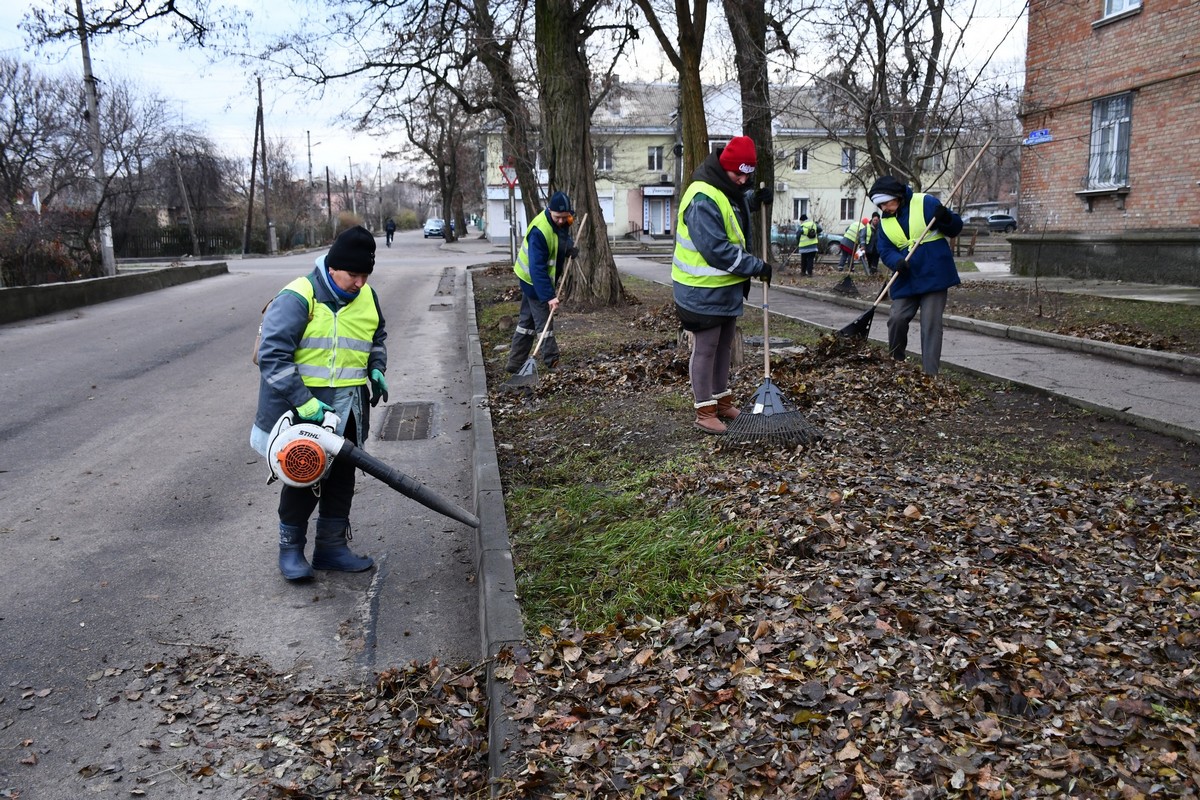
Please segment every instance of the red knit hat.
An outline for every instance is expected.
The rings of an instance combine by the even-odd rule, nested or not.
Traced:
[[[756,166],[756,152],[755,145],[752,139],[746,136],[739,136],[731,139],[719,156],[720,165],[727,171],[748,174],[752,173]]]

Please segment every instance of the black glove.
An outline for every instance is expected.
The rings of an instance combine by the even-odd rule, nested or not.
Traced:
[[[953,225],[953,219],[952,212],[944,205],[939,203],[934,212],[935,227],[943,231]]]
[[[764,262],[762,270],[756,275],[760,280],[768,286],[770,286],[773,274],[773,269],[771,263]]]
[[[906,261],[903,262],[894,270],[898,278],[902,278],[906,277],[909,273],[908,265]]]
[[[568,259],[574,258],[578,256],[578,248],[573,246],[565,251],[565,257]]]
[[[753,205],[755,210],[762,207],[770,208],[773,204],[773,190],[769,187],[764,187],[755,191],[753,198]]]

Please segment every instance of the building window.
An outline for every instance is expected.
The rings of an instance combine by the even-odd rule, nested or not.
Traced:
[[[1130,141],[1132,94],[1126,94],[1094,101],[1088,177],[1088,188],[1102,188],[1128,185],[1128,172]]]
[[[809,198],[793,198],[793,213],[792,218],[797,220],[802,216],[807,216],[809,212]]]
[[[842,220],[848,220],[857,219],[856,206],[856,202],[855,198],[842,198],[840,203],[841,217]]]
[[[809,152],[807,148],[796,148],[794,152],[794,158],[793,169],[797,171],[808,171]]]
[[[1105,18],[1128,12],[1141,6],[1141,0],[1104,0],[1104,16]]]
[[[661,171],[663,168],[663,152],[664,148],[661,146],[652,146],[648,148],[648,164],[647,169],[650,171]]]
[[[597,172],[611,172],[613,168],[613,148],[610,146],[601,145],[593,148],[595,155],[595,167]]]
[[[852,148],[842,148],[841,155],[841,171],[849,173],[856,171],[856,151]]]

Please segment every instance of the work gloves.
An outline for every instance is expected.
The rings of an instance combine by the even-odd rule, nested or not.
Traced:
[[[332,407],[316,398],[312,397],[307,401],[296,409],[298,414],[301,419],[307,422],[321,423],[324,419],[325,412],[334,410]]]
[[[751,197],[751,210],[756,211],[760,208],[770,208],[773,203],[773,190],[769,187],[764,187],[755,191]]]
[[[567,259],[578,258],[579,252],[577,247],[572,246],[572,247],[565,251],[565,256]]]
[[[766,262],[763,262],[763,269],[755,276],[768,286],[770,286],[773,274],[773,270],[772,265]]]
[[[939,203],[934,212],[935,227],[941,230],[945,230],[952,226],[954,221],[951,211],[944,205]]]
[[[388,387],[384,374],[377,368],[371,369],[369,374],[371,386],[371,392],[370,403],[372,407],[376,406],[381,399],[386,403],[388,399]]]

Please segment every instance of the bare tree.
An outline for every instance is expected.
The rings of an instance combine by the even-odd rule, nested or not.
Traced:
[[[683,176],[686,182],[709,153],[708,133],[700,68],[707,24],[708,0],[674,0],[669,9],[651,0],[634,0],[678,75],[680,124],[682,135]],[[674,22],[676,37],[673,42],[663,21]]]
[[[613,305],[624,301],[624,294],[612,255],[596,189],[590,129],[592,109],[590,88],[591,74],[587,54],[587,38],[597,30],[590,18],[597,11],[598,0],[563,2],[559,0],[535,0],[535,22],[543,145],[548,161],[550,190],[565,190],[572,198],[577,216],[586,215],[587,223],[576,232],[577,245],[584,257],[576,260],[578,272],[569,271],[562,278],[558,293],[560,299],[585,307]]]

